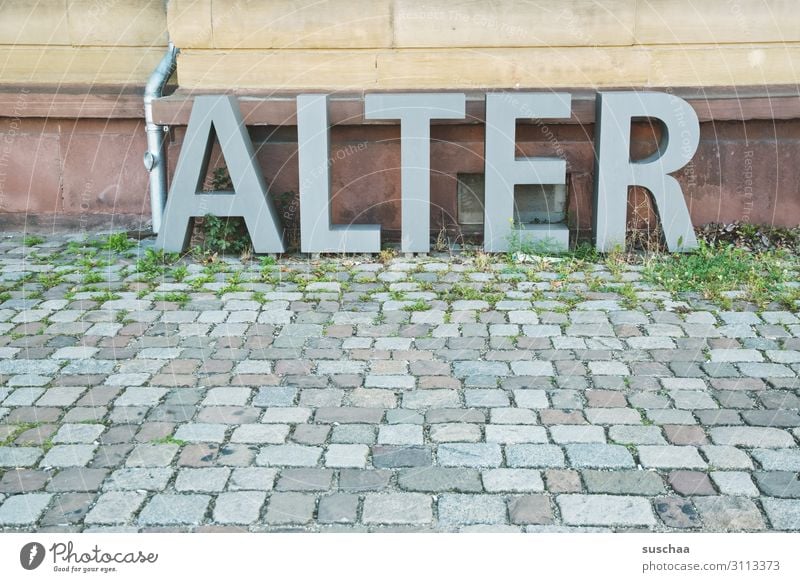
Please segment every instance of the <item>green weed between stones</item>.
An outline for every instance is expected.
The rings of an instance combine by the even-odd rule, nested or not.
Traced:
[[[167,302],[176,303],[182,306],[186,305],[190,300],[190,298],[188,294],[181,292],[165,292],[167,293],[154,294],[151,300],[158,302]]]
[[[413,303],[402,307],[403,311],[415,312],[426,311],[431,309],[430,305],[429,305],[423,300],[419,299]]]
[[[724,303],[729,302],[725,292],[739,290],[745,292],[745,298],[760,305],[776,300],[785,290],[784,284],[790,278],[788,254],[783,251],[771,251],[757,253],[730,245],[713,246],[701,240],[698,249],[689,253],[677,253],[655,256],[647,263],[643,274],[646,280],[670,292],[700,292],[706,299]]]
[[[23,238],[23,246],[28,247],[35,246],[45,242],[45,239],[39,236],[30,235]]]

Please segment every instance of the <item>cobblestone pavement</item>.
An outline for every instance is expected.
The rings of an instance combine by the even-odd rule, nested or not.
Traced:
[[[564,261],[519,268],[486,256],[372,258],[228,260],[205,264],[189,260],[165,266],[141,246],[114,251],[62,237],[26,243],[18,235],[0,242],[0,521],[4,531],[301,530],[563,531],[568,530],[731,531],[800,530],[800,391],[800,318],[777,305],[763,311],[737,300],[728,312],[691,294],[675,298],[642,282],[639,268]]]

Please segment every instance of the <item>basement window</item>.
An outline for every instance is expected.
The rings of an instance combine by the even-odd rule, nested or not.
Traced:
[[[543,184],[539,185],[515,185],[514,195],[515,199],[514,220],[516,224],[552,224],[565,222],[566,216],[566,184]],[[485,193],[484,174],[470,173],[459,173],[457,177],[457,198],[458,220],[460,225],[484,225],[484,207]]]

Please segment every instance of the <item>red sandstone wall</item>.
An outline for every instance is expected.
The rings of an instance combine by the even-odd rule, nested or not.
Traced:
[[[15,224],[26,224],[43,229],[51,227],[86,228],[99,224],[129,226],[141,217],[149,219],[148,178],[141,161],[146,145],[143,122],[136,120],[91,120],[24,118],[0,118],[0,221]]]
[[[97,224],[128,226],[149,219],[148,180],[140,159],[145,148],[144,130],[139,119],[69,120],[30,118],[1,118],[0,123],[0,222],[38,224],[40,228],[91,226]],[[700,147],[692,163],[679,174],[694,223],[745,221],[788,226],[800,223],[800,147],[800,120],[702,123]],[[399,227],[399,129],[395,126],[341,126],[332,130],[332,190],[335,219],[339,222],[381,223],[391,237]],[[588,236],[591,223],[592,172],[593,168],[592,125],[519,126],[518,139],[520,155],[563,155],[567,160],[570,183],[568,209],[571,225]],[[456,222],[456,173],[483,171],[483,125],[445,125],[432,127],[432,226],[437,231],[443,221],[450,226]],[[260,126],[250,129],[269,185],[273,192],[298,191],[296,134],[293,127]],[[645,124],[635,127],[634,156],[641,156],[654,148],[656,130]],[[174,127],[169,154],[172,170],[177,160],[184,127]]]

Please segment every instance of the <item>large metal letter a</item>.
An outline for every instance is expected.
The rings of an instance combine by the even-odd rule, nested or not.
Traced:
[[[182,252],[188,243],[190,219],[210,214],[221,217],[243,217],[256,253],[281,253],[285,251],[278,219],[272,203],[268,196],[265,182],[256,160],[252,143],[247,133],[236,99],[231,96],[200,96],[195,99],[179,159],[167,201],[162,225],[155,246],[171,252]],[[203,193],[202,189],[213,144],[214,131],[218,139],[233,185],[233,191]]]
[[[699,144],[699,123],[696,113],[686,101],[666,93],[626,92],[605,92],[597,96],[596,159],[594,217],[596,248],[604,253],[625,244],[628,191],[629,186],[639,186],[648,189],[655,204],[667,246],[672,252],[695,248],[697,244],[688,209],[680,184],[670,173],[676,172],[691,160]],[[655,118],[662,122],[664,131],[658,150],[651,157],[638,161],[630,161],[631,122],[632,118]]]

